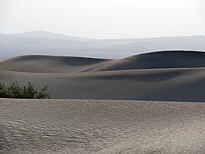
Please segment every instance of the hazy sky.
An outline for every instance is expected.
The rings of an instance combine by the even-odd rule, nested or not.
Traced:
[[[77,36],[91,38],[141,38],[167,36],[180,36],[184,35],[188,36],[193,35],[205,35],[205,0],[0,0],[0,33],[21,33],[23,32],[41,30],[64,34],[72,36]]]

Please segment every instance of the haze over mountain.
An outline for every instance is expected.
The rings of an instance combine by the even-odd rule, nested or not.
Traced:
[[[73,36],[69,36],[61,34],[49,32],[43,31],[33,31],[24,33],[16,34],[17,36],[30,37],[44,38],[48,38],[63,39],[68,39],[80,41],[85,40],[89,40],[86,38],[77,37]]]
[[[12,57],[24,55],[51,55],[66,56],[70,56],[91,57],[96,58],[117,59],[126,57],[137,54],[144,53],[152,51],[167,50],[190,50],[205,51],[205,36],[190,36],[166,37],[154,38],[132,39],[93,39],[77,37],[53,33],[42,31],[35,31],[31,32],[17,34],[0,34],[0,51],[1,55],[0,60]]]

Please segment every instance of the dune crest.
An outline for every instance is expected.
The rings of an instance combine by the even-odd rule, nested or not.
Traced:
[[[79,57],[75,57],[55,56],[50,56],[34,55],[30,55],[28,56],[23,56],[11,58],[4,60],[0,61],[0,69],[4,70],[20,72],[40,73],[70,73],[77,72],[93,65],[107,60],[101,59],[87,58]]]
[[[5,70],[20,72],[47,73],[69,73],[73,72],[80,73],[78,72],[97,71],[112,71],[121,70],[142,69],[146,69],[169,68],[184,68],[201,67],[205,67],[205,52],[187,51],[162,51],[160,52],[155,52],[136,55],[121,59],[115,60],[111,60],[92,58],[77,57],[55,56],[45,56],[35,55],[15,57],[0,61],[0,69]]]
[[[159,52],[154,52],[131,56],[114,62],[111,65],[105,66],[100,70],[108,71],[113,70],[120,70],[139,69],[147,69],[166,68],[181,68],[200,67],[205,67],[205,54],[204,52],[186,51],[163,51]]]

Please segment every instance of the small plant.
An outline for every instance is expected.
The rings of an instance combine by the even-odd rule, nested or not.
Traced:
[[[34,87],[29,81],[27,85],[27,86],[20,87],[17,81],[16,82],[12,82],[9,87],[5,86],[5,84],[0,82],[0,97],[7,98],[18,98],[35,99],[46,99],[46,98],[50,99],[51,97],[50,98],[50,93],[44,93],[47,91],[48,87],[49,86],[44,86],[39,93],[38,90],[34,88]]]

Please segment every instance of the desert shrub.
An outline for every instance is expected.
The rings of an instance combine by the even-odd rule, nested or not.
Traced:
[[[46,93],[48,86],[44,86],[41,90],[40,92],[36,89],[34,87],[29,81],[27,85],[27,86],[20,87],[17,81],[16,82],[12,82],[9,86],[5,86],[5,84],[0,82],[0,97],[7,98],[18,98],[35,99],[46,99],[46,98],[50,99],[50,93]]]

